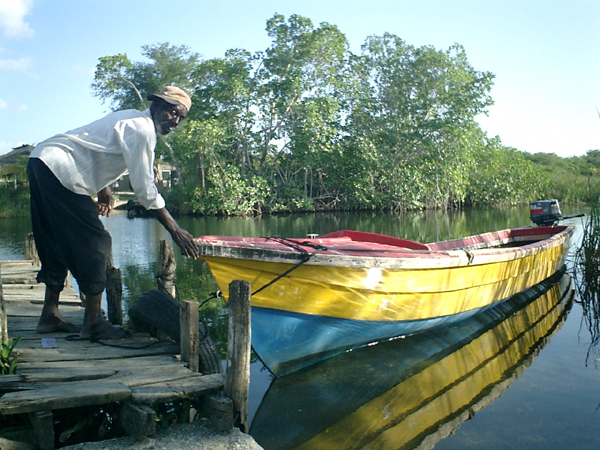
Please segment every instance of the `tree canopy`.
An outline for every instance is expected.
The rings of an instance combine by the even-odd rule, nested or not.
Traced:
[[[144,107],[142,99],[169,83],[189,91],[194,102],[185,124],[168,139],[174,152],[158,151],[162,158],[175,158],[185,181],[172,195],[180,211],[203,214],[253,214],[263,212],[328,210],[333,209],[378,209],[401,210],[524,202],[548,193],[551,180],[543,165],[552,163],[552,156],[531,155],[503,146],[498,138],[485,136],[475,119],[494,103],[490,95],[494,75],[471,67],[464,48],[457,44],[442,51],[431,46],[413,47],[395,35],[369,36],[358,54],[351,53],[346,37],[334,24],[322,23],[315,27],[310,19],[297,15],[286,17],[276,14],[265,23],[271,46],[254,54],[242,49],[230,49],[221,58],[203,59],[185,47],[175,47],[165,43],[142,47],[146,62],[132,62],[123,54],[100,58],[92,87],[96,95],[115,109]]]

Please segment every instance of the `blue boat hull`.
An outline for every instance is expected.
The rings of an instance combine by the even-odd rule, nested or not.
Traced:
[[[278,376],[292,372],[339,353],[363,346],[454,324],[498,306],[504,301],[500,300],[489,306],[454,315],[415,321],[360,321],[297,313],[252,306],[252,345],[256,354],[272,373]],[[546,281],[548,282],[564,274],[564,267]]]

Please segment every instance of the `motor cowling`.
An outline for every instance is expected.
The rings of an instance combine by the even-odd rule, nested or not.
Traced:
[[[538,226],[543,226],[554,225],[563,219],[558,200],[554,199],[549,200],[538,200],[530,203],[530,219]]]

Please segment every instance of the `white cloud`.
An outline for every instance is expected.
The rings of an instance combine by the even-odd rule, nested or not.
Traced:
[[[0,72],[22,72],[26,70],[31,67],[31,59],[27,57],[17,59],[0,59]]]
[[[28,23],[24,21],[24,17],[29,13],[32,7],[32,0],[0,0],[0,29],[5,36],[11,38],[20,38],[33,36],[34,32],[30,27]]]
[[[6,100],[0,99],[0,111],[25,112],[28,108],[26,104],[16,104],[7,102]]]

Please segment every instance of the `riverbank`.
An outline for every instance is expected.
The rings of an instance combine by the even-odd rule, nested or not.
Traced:
[[[137,439],[130,436],[94,442],[86,442],[63,447],[59,450],[119,450],[123,449],[140,450],[264,450],[250,435],[246,434],[235,428],[230,432],[226,433],[219,432],[209,425],[205,419],[200,419],[190,423],[172,425],[166,428],[160,428],[154,436]],[[37,446],[26,442],[27,438],[15,440],[4,439],[0,437],[0,450],[35,450]],[[15,439],[14,435],[11,439]]]
[[[159,449],[170,450],[264,450],[250,435],[243,433],[237,428],[228,433],[222,433],[215,430],[202,418],[191,423],[171,425],[167,428],[158,429],[156,435],[138,440],[130,436],[116,439],[78,444],[61,448],[65,450],[117,450],[121,449],[142,450],[155,450]]]

